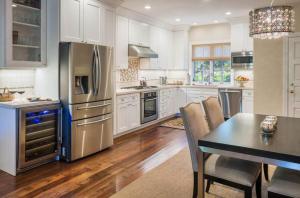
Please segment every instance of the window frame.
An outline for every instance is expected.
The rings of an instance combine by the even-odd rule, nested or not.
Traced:
[[[231,74],[231,58],[230,43],[216,43],[214,44],[208,44],[192,45],[192,78],[193,82],[200,83],[227,84],[232,84],[231,79],[230,77],[230,82],[225,82],[225,77],[224,79],[225,72],[230,72]],[[201,62],[206,62],[209,61],[209,74],[208,81],[204,81],[204,73],[205,69],[203,68],[201,69],[202,81],[196,81],[195,78],[196,71],[195,64],[196,62],[200,62],[197,64],[201,64]],[[217,82],[215,82],[215,78],[214,73],[217,71],[221,71],[221,75],[222,77],[221,81]],[[222,61],[222,65],[220,69],[216,70],[214,66],[216,61]],[[229,61],[230,67],[230,69],[225,69],[224,65],[226,61]],[[196,51],[197,49],[199,53],[200,51],[200,56],[196,56]],[[218,51],[219,53],[221,48],[221,53],[219,54],[215,53]],[[203,50],[206,50],[208,49],[209,53],[208,53]],[[202,50],[200,49],[203,48]]]

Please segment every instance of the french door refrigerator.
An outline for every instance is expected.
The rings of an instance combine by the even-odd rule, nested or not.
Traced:
[[[113,53],[113,49],[110,47],[87,44],[75,43],[60,43],[60,97],[63,106],[62,127],[63,131],[62,158],[69,162],[95,153],[109,147],[113,144],[113,128],[112,113],[113,109],[112,98],[112,75]]]

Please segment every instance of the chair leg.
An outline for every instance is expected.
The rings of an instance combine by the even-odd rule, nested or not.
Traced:
[[[262,173],[260,173],[257,179],[256,184],[256,194],[257,198],[261,198],[261,192],[262,178]]]
[[[193,194],[193,198],[197,198],[198,194],[198,173],[196,172],[194,172],[194,179]]]
[[[268,166],[268,164],[263,164],[264,175],[267,182],[268,180],[269,182]]]
[[[213,183],[211,179],[208,179],[207,182],[206,189],[206,193],[209,193],[210,187],[212,183]]]
[[[245,196],[245,198],[252,198],[252,188],[246,188],[248,189],[244,190]]]

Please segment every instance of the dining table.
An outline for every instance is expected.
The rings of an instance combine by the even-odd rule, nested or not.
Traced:
[[[198,152],[198,198],[205,198],[204,177],[204,171],[205,165],[204,157],[205,153],[215,154],[246,160],[283,167],[295,170],[300,170],[300,118],[284,117],[277,116],[277,130],[272,133],[267,133],[263,132],[260,126],[262,121],[265,119],[266,115],[243,113],[238,113],[205,136],[198,140],[198,147],[200,152]]]

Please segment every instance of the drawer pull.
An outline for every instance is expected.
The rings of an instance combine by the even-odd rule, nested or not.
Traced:
[[[82,126],[89,125],[97,123],[103,122],[107,120],[111,119],[111,117],[110,117],[100,120],[89,122],[78,124],[76,125],[78,126]]]
[[[111,105],[111,103],[106,103],[108,104],[99,105],[84,107],[77,107],[77,110],[81,110],[90,109],[96,108],[103,107]]]

